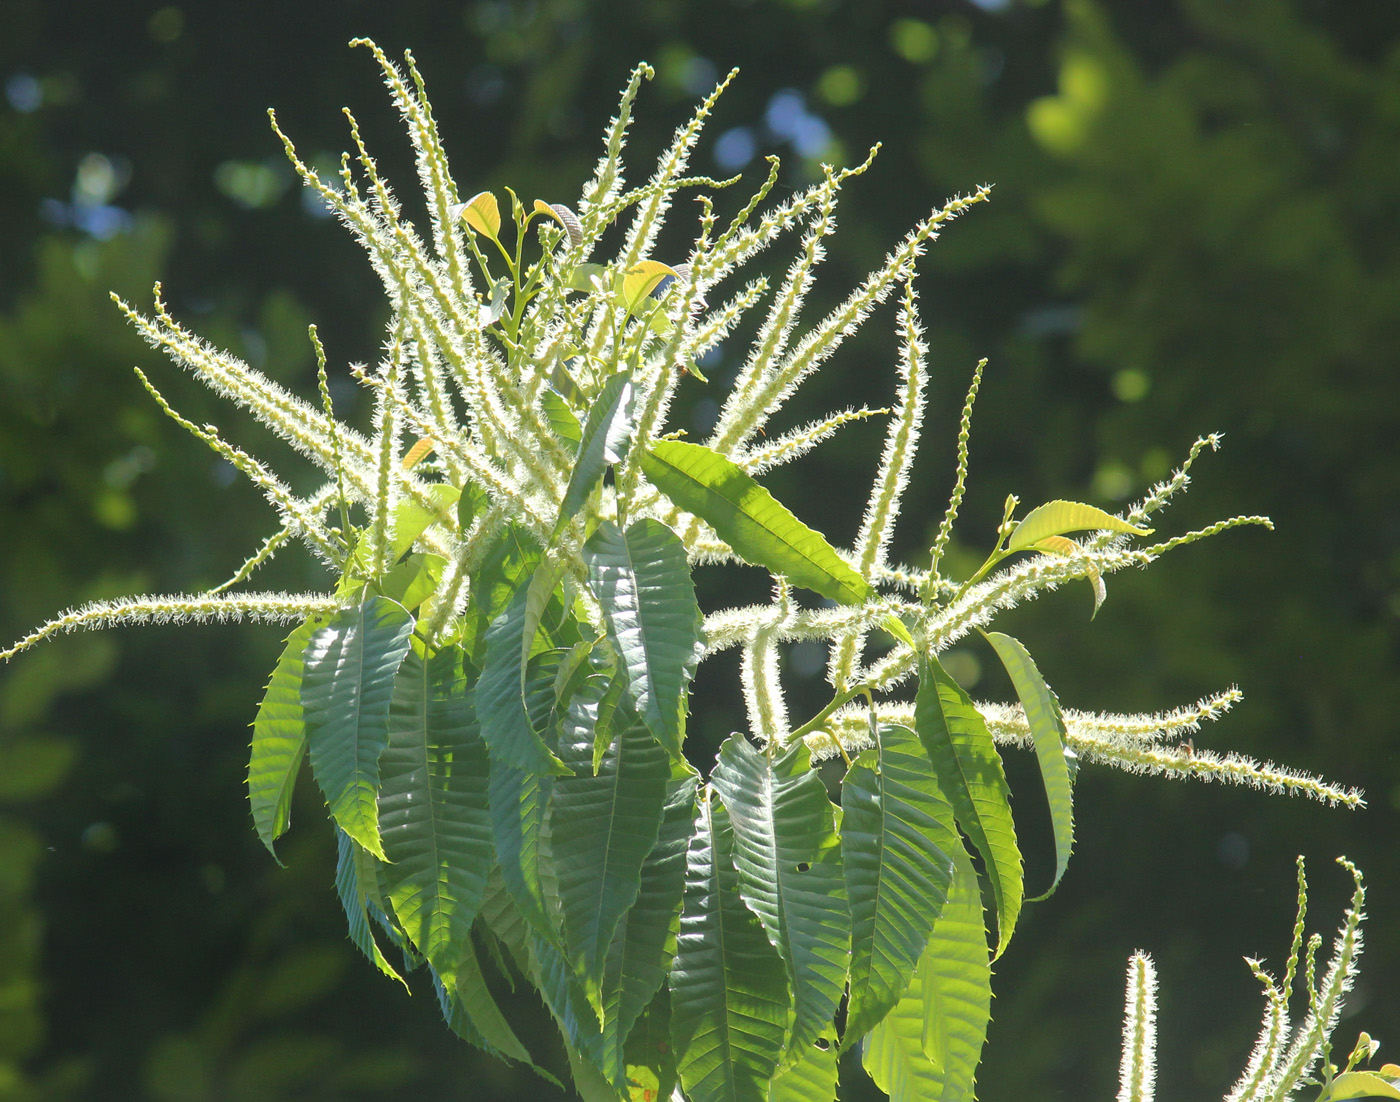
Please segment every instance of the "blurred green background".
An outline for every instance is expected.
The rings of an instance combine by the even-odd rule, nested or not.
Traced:
[[[1239,511],[1271,514],[1278,531],[1242,530],[1111,582],[1096,622],[1078,586],[1007,617],[1068,707],[1163,710],[1237,682],[1246,702],[1195,741],[1286,763],[1368,789],[1369,809],[1350,813],[1258,793],[1084,770],[1079,786],[1079,849],[1057,896],[1032,908],[1002,962],[980,1093],[984,1099],[1111,1098],[1115,1085],[1125,958],[1140,947],[1159,962],[1162,1096],[1218,1098],[1246,1060],[1262,1005],[1242,955],[1279,963],[1291,936],[1294,855],[1311,858],[1314,926],[1331,939],[1348,885],[1330,859],[1345,852],[1370,874],[1369,948],[1338,1044],[1366,1027],[1400,1057],[1400,775],[1395,717],[1400,710],[1400,7],[1389,0],[898,3],[888,0],[533,0],[521,3],[334,0],[241,4],[4,0],[0,23],[0,634],[7,642],[71,603],[134,592],[192,590],[223,580],[271,526],[258,495],[160,415],[130,373],[139,362],[192,420],[218,420],[254,448],[267,442],[140,343],[107,299],[112,289],[142,305],[159,277],[177,316],[303,393],[315,386],[306,323],[317,322],[334,366],[375,358],[386,315],[372,271],[344,232],[301,196],[263,114],[272,105],[306,157],[332,167],[348,141],[340,106],[352,105],[386,171],[414,211],[409,151],[369,56],[344,45],[357,34],[416,52],[464,193],[488,187],[570,203],[592,165],[618,90],[637,59],[655,64],[630,145],[633,179],[719,73],[742,67],[697,153],[697,170],[759,178],[765,153],[784,157],[783,189],[802,185],[820,160],[858,160],[876,139],[885,147],[869,175],[849,185],[812,317],[852,285],[923,212],[985,181],[996,191],[930,250],[921,283],[935,377],[925,447],[898,552],[913,561],[927,545],[951,483],[956,415],[975,361],[988,356],[958,553],[985,550],[1009,491],[1029,504],[1063,495],[1114,508],[1165,474],[1199,433],[1227,434],[1163,524],[1180,531]],[[280,643],[277,630],[249,627],[117,631],[53,642],[0,669],[0,1099],[214,1099],[561,1098],[535,1077],[480,1057],[449,1035],[421,983],[411,999],[354,955],[332,888],[333,845],[312,790],[301,791],[279,869],[255,840],[242,792],[248,725]],[[771,484],[806,519],[842,543],[852,539],[882,428],[856,426]],[[791,421],[837,405],[885,402],[892,391],[893,311],[887,308],[802,395]],[[700,749],[742,721],[732,663],[703,671],[693,729]],[[1029,763],[1010,755],[1034,891],[1052,867]],[[1007,695],[983,651],[968,646],[950,661],[976,695]],[[263,575],[268,586],[322,586],[314,566],[287,551]],[[800,714],[819,702],[821,681],[796,660],[790,686]],[[522,996],[514,1007],[555,1069],[541,1010]],[[677,415],[703,426],[714,400],[695,384]],[[739,352],[709,366],[719,386]],[[348,382],[335,398],[357,416]]]

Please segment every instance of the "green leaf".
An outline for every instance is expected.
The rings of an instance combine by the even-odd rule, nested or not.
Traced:
[[[487,797],[488,771],[486,749],[478,731],[459,649],[449,647],[428,661],[410,651],[395,681],[388,742],[381,761],[380,827],[385,850],[390,862],[382,877],[398,923],[438,974],[454,984],[484,892],[493,859],[491,823]]]
[[[336,889],[346,915],[350,939],[372,963],[385,975],[397,980],[407,988],[407,984],[384,956],[373,935],[369,922],[367,902],[371,894],[377,894],[377,885],[367,890],[365,882],[375,876],[369,863],[375,860],[344,831],[336,828],[337,846]]]
[[[1078,545],[1064,536],[1052,535],[1035,541],[1028,549],[1051,555],[1067,556],[1079,551]],[[1096,568],[1090,567],[1087,578],[1091,585],[1094,597],[1094,605],[1091,615],[1091,620],[1095,617],[1106,597],[1106,587],[1101,574]]]
[[[582,438],[582,428],[576,415],[564,397],[556,389],[547,388],[541,392],[541,404],[552,430],[561,441],[577,448]]]
[[[511,601],[496,619],[486,633],[484,666],[476,690],[476,709],[492,762],[538,774],[566,774],[570,771],[549,748],[533,724],[529,713],[527,687],[521,668],[521,655],[526,643],[528,585],[520,585]]]
[[[943,1066],[925,1052],[923,1041],[926,1018],[925,990],[928,983],[933,948],[926,947],[903,995],[883,1019],[874,1026],[866,1036],[862,1048],[862,1065],[878,1088],[888,1095],[891,1102],[939,1102],[946,1097],[949,1102],[964,1102],[961,1098],[944,1093],[945,1074]]]
[[[962,850],[952,808],[931,771],[928,755],[914,732],[900,725],[880,728],[877,747],[863,752],[848,772],[842,786],[842,856],[852,922],[850,997],[844,1039],[847,1046],[881,1020],[905,991],[946,901],[953,874],[954,854]]]
[[[923,965],[924,1028],[920,1039],[925,1053],[944,1070],[943,1099],[954,1102],[973,1097],[974,1081],[989,1024],[991,996],[989,956],[978,877],[965,850],[955,855],[956,868],[948,902],[934,929]]]
[[[601,989],[604,1068],[615,1067],[625,1038],[627,1064],[638,1062],[634,1050],[639,1015],[657,998],[665,998],[663,986],[676,951],[676,938],[684,886],[687,845],[694,825],[697,779],[689,767],[675,762],[666,789],[666,800],[656,843],[642,865],[638,897],[619,924],[607,954]],[[667,999],[665,1037],[669,1051],[669,1003]],[[670,1068],[674,1078],[674,1053],[670,1053]]]
[[[711,795],[701,803],[688,850],[684,901],[670,985],[672,1000],[672,1032],[682,1086],[691,1102],[766,1102],[768,1084],[781,1056],[789,1007],[785,965],[739,894],[733,859],[733,833],[725,806]]]
[[[940,788],[952,801],[958,827],[969,837],[983,858],[995,902],[999,941],[997,955],[1003,952],[1013,933],[1023,899],[1023,871],[1009,801],[1010,795],[999,755],[984,720],[971,699],[931,654],[920,660],[920,680],[915,703],[916,730],[934,766]]]
[[[625,1070],[628,1102],[666,1102],[671,1099],[678,1080],[675,1051],[671,1043],[671,1011],[669,990],[661,987],[627,1036],[625,1055]],[[682,875],[684,860],[684,843],[681,849]]]
[[[785,1052],[798,1054],[814,1042],[833,1017],[845,986],[850,954],[850,918],[832,807],[821,778],[810,768],[810,752],[800,739],[773,759],[740,735],[733,735],[723,745],[710,782],[723,799],[732,821],[740,892],[784,960],[793,996],[794,1015]]]
[[[625,672],[630,695],[647,726],[675,756],[681,753],[686,688],[694,674],[703,650],[702,616],[696,598],[683,543],[668,527],[653,518],[633,523],[624,534],[612,522],[603,521],[582,549],[592,587],[603,612],[608,636]]]
[[[254,822],[259,838],[276,860],[274,843],[290,826],[290,805],[295,783],[307,746],[307,732],[301,699],[304,651],[317,624],[308,620],[291,633],[273,671],[254,722],[247,779],[248,794]]]
[[[985,632],[985,636],[992,645],[1010,676],[1026,715],[1033,740],[1050,810],[1056,855],[1054,878],[1050,887],[1039,899],[1053,893],[1066,869],[1073,845],[1074,837],[1072,780],[1065,752],[1067,734],[1057,697],[1048,686],[1024,645],[1014,638],[999,632]]]
[[[1032,510],[1014,529],[1007,545],[1007,552],[1025,550],[1046,537],[1073,531],[1102,530],[1138,535],[1152,534],[1153,529],[1133,525],[1100,509],[1086,504],[1057,500],[1042,505]]]
[[[488,630],[510,603],[530,581],[531,575],[541,560],[541,549],[528,531],[513,525],[507,525],[478,572],[472,579],[465,621],[465,631],[462,645],[474,665],[480,669],[485,660],[485,641]]]
[[[1330,1089],[1324,1092],[1319,1102],[1345,1102],[1352,1099],[1373,1098],[1400,1099],[1400,1086],[1373,1072],[1365,1071],[1353,1071],[1340,1074],[1333,1078]]]
[[[555,534],[578,512],[601,479],[608,465],[621,463],[629,450],[634,426],[634,389],[627,372],[618,372],[605,380],[594,399],[582,432],[575,461],[560,509]]]
[[[540,882],[542,863],[549,858],[541,852],[541,832],[554,780],[552,775],[538,775],[529,771],[494,762],[490,765],[489,804],[496,857],[505,886],[525,921],[540,935],[552,939],[559,936],[550,917]]]
[[[405,496],[395,508],[391,530],[392,560],[396,560],[411,548],[413,544],[431,524],[441,522],[442,518],[454,516],[462,490],[450,485],[438,483],[427,486],[427,494],[435,504],[436,509],[429,509],[412,497]]]
[[[447,560],[439,555],[419,552],[409,555],[405,561],[396,565],[387,572],[376,587],[380,594],[398,603],[411,612],[417,610],[422,603],[434,594]]]
[[[679,278],[679,273],[674,269],[660,262],[652,260],[643,260],[634,265],[625,272],[622,279],[621,298],[629,314],[635,313],[637,309],[667,276]]]
[[[658,837],[670,768],[667,752],[628,709],[614,712],[613,736],[596,775],[590,770],[598,711],[596,697],[577,694],[560,728],[560,753],[576,775],[556,781],[550,807],[553,843],[565,941],[570,956],[588,992],[597,1000],[606,955],[620,920],[638,897],[642,866]]]
[[[750,476],[730,460],[701,445],[675,440],[660,440],[641,459],[644,476],[678,506],[703,520],[745,561],[786,577],[793,583],[843,604],[858,604],[872,597],[872,587],[843,560],[821,535],[801,522]]]
[[[508,1023],[487,987],[475,950],[469,936],[459,950],[453,981],[448,981],[434,969],[433,977],[444,1019],[452,1031],[492,1055],[533,1065],[530,1054]]]
[[[313,772],[334,818],[343,830],[377,858],[384,859],[378,824],[379,759],[387,741],[389,713],[395,675],[409,649],[414,623],[412,616],[399,604],[383,597],[373,597],[337,613],[328,624],[313,631],[305,652],[301,695]]]
[[[819,1037],[796,1062],[778,1073],[770,1083],[767,1102],[835,1102],[838,1076],[838,1050],[834,1026],[828,1025]]]

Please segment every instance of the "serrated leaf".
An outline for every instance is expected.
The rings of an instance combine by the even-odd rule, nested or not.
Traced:
[[[642,456],[643,474],[676,505],[707,523],[742,560],[787,577],[793,583],[843,604],[859,604],[874,594],[872,588],[842,559],[820,534],[805,525],[735,463],[706,447],[682,441],[661,440]]]
[[[836,1102],[839,1051],[836,1042],[834,1026],[828,1025],[820,1036],[795,1063],[780,1071],[770,1082],[767,1102]]]
[[[345,832],[337,827],[336,832],[338,849],[335,881],[338,894],[347,919],[350,939],[370,961],[385,975],[407,985],[403,979],[384,956],[375,940],[370,926],[367,905],[367,894],[358,867],[362,859],[375,860]]]
[[[442,556],[419,552],[413,554],[387,572],[376,587],[381,595],[395,601],[411,612],[419,608],[435,591],[447,562]]]
[[[1079,550],[1078,545],[1064,536],[1055,535],[1045,537],[1036,541],[1027,549],[1049,554],[1067,556]],[[1094,606],[1091,615],[1091,620],[1095,617],[1106,597],[1106,587],[1101,574],[1096,568],[1090,568],[1087,578],[1091,585],[1094,597]]]
[[[521,669],[521,655],[527,642],[525,638],[528,585],[522,585],[486,632],[484,665],[476,690],[476,708],[482,731],[492,762],[537,774],[567,774],[569,770],[548,747],[531,720],[526,682]]]
[[[378,823],[379,758],[387,741],[389,711],[395,675],[409,649],[414,619],[401,605],[382,597],[373,597],[336,613],[329,623],[313,631],[305,652],[301,695],[313,772],[334,818],[341,828],[375,857],[384,858]]]
[[[604,265],[593,263],[581,263],[574,267],[570,273],[567,285],[572,289],[587,292],[599,290],[604,286],[604,280],[607,270]]]
[[[554,388],[548,388],[541,392],[541,405],[552,430],[561,441],[572,446],[576,449],[582,438],[582,427],[577,416],[562,395]]]
[[[597,1005],[605,958],[619,922],[638,896],[642,866],[658,837],[670,768],[667,752],[629,710],[616,711],[612,738],[596,775],[591,770],[598,711],[596,698],[577,694],[560,727],[560,754],[576,774],[555,783],[550,809],[565,944],[588,993]]]
[[[501,224],[501,218],[497,201],[494,195],[488,191],[483,191],[472,197],[457,212],[462,221],[473,230],[484,235],[493,240],[497,240]]]
[[[560,509],[555,534],[578,512],[601,479],[608,465],[620,463],[629,449],[634,425],[634,389],[627,372],[617,372],[603,383],[591,407],[582,432],[575,461]]]
[[[688,768],[676,763],[667,784],[662,819],[656,842],[642,865],[638,897],[619,924],[607,954],[600,994],[603,1035],[603,1067],[616,1068],[623,1055],[623,1038],[627,1063],[639,1062],[634,1047],[640,1014],[657,999],[667,997],[663,986],[674,957],[684,883],[687,845],[694,825],[697,778]],[[665,1039],[669,1051],[669,1002],[667,998]],[[674,1052],[670,1053],[671,1078],[674,1078]]]
[[[304,651],[317,624],[309,620],[291,633],[272,673],[253,725],[247,785],[252,816],[259,837],[276,860],[274,843],[290,826],[290,805],[296,779],[307,748],[307,731],[301,700]]]
[[[671,1099],[678,1081],[675,1051],[671,1043],[670,991],[661,987],[627,1036],[625,1055],[626,1102],[666,1102]],[[681,861],[683,874],[684,848],[682,844]]]
[[[670,985],[672,1000],[672,1032],[680,1079],[690,1102],[766,1102],[767,1089],[782,1052],[789,1005],[785,966],[756,918],[740,897],[733,859],[733,833],[725,807],[714,795],[702,801],[688,849],[684,900]]]
[[[386,853],[390,862],[382,874],[385,890],[400,926],[438,974],[454,984],[485,889],[493,858],[491,819],[488,806],[488,761],[471,704],[471,691],[461,665],[460,651],[450,647],[427,661],[410,651],[395,681],[388,744],[381,759],[380,827]]]
[[[560,224],[565,230],[571,247],[577,247],[583,240],[583,230],[576,214],[569,208],[561,204],[547,204],[537,198],[534,202],[534,210],[539,213],[551,218]]]
[[[924,1028],[920,1039],[925,1053],[944,1070],[943,1099],[960,1100],[973,1097],[974,1082],[990,1018],[991,976],[981,894],[977,875],[966,852],[960,849],[955,856],[956,868],[948,901],[934,929],[923,965]]]
[[[474,664],[480,669],[485,659],[485,641],[488,630],[528,581],[541,559],[541,548],[527,531],[514,525],[507,525],[478,572],[473,578],[467,607],[465,632],[462,645]]]
[[[434,969],[433,980],[446,1025],[461,1037],[492,1055],[534,1066],[528,1051],[505,1018],[488,988],[469,934],[458,955],[459,959],[450,983]]]
[[[540,886],[540,864],[548,857],[540,852],[540,837],[554,778],[492,762],[489,783],[489,802],[496,855],[504,884],[524,920],[544,937],[558,938]]]
[[[625,672],[629,695],[648,727],[675,756],[681,753],[686,691],[703,652],[702,617],[695,595],[684,545],[662,522],[648,518],[633,523],[624,534],[611,522],[603,521],[582,549],[591,585],[602,609],[608,636]]]
[[[931,654],[920,659],[920,679],[915,704],[916,730],[934,766],[939,785],[953,805],[957,824],[973,843],[983,858],[996,906],[999,957],[1013,934],[1023,897],[1023,871],[1009,801],[1010,794],[1000,758],[986,724],[972,700]]]
[[[410,470],[428,455],[434,451],[436,446],[434,441],[429,438],[419,438],[402,457],[401,466],[404,470]]]
[[[862,1065],[877,1087],[888,1095],[890,1102],[940,1102],[944,1097],[945,1068],[926,1053],[922,1042],[926,1009],[924,996],[931,950],[927,947],[921,955],[907,988],[893,1008],[867,1034],[862,1045]],[[950,1102],[963,1102],[953,1096],[947,1096]]]
[[[1052,885],[1038,900],[1053,893],[1064,873],[1073,847],[1074,837],[1072,778],[1065,753],[1067,734],[1057,697],[1048,686],[1028,651],[1018,640],[999,632],[985,632],[986,636],[1009,674],[1025,712],[1032,737],[1051,815],[1056,857],[1056,864]]]
[[[740,893],[783,958],[793,996],[793,1018],[784,1054],[798,1053],[814,1042],[833,1017],[845,987],[850,953],[850,917],[832,806],[820,777],[810,768],[810,752],[801,739],[772,759],[741,735],[731,736],[723,745],[710,782],[723,799],[732,821]]]
[[[633,313],[666,277],[678,278],[678,274],[674,268],[654,260],[642,260],[625,271],[622,280],[621,295],[624,306],[629,314]]]
[[[862,753],[848,772],[842,786],[842,856],[852,924],[852,956],[845,1042],[848,1046],[882,1019],[905,991],[947,897],[953,874],[954,854],[962,849],[951,804],[938,786],[927,753],[914,732],[901,726],[886,726],[878,732],[878,746]]]
[[[1024,550],[1047,537],[1073,531],[1102,530],[1138,535],[1149,535],[1154,529],[1134,525],[1102,510],[1087,504],[1058,500],[1038,506],[1023,518],[1013,531],[1007,545],[1008,552]]]

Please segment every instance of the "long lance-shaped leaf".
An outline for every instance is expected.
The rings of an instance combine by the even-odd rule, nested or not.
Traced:
[[[656,842],[643,864],[637,899],[619,924],[606,958],[601,991],[604,1067],[620,1071],[624,1039],[627,1063],[632,1063],[636,1029],[642,1028],[638,1018],[645,1010],[650,1020],[649,1004],[661,993],[676,950],[676,941],[685,875],[686,851],[695,820],[696,777],[688,767],[676,762],[666,788],[666,801]],[[669,1047],[669,1003],[667,999],[665,1038]],[[670,1054],[670,1066],[674,1076],[674,1053]]]
[[[1051,815],[1056,854],[1056,866],[1051,886],[1038,900],[1054,892],[1067,866],[1074,840],[1072,776],[1065,752],[1066,730],[1057,697],[1047,684],[1025,646],[1014,638],[999,632],[986,632],[986,637],[992,645],[1010,676],[1025,712],[1034,743]]]
[[[834,1026],[829,1025],[796,1063],[779,1072],[770,1083],[767,1102],[835,1102],[837,1087],[839,1050],[837,1045]]]
[[[381,860],[385,858],[378,825],[379,758],[386,744],[394,677],[409,648],[414,619],[401,605],[382,597],[372,597],[355,606],[339,611],[328,624],[314,631],[305,651],[302,696],[313,773],[337,824],[358,843]]]
[[[343,830],[336,828],[338,850],[335,883],[347,920],[350,939],[360,950],[383,974],[404,983],[403,979],[384,956],[375,940],[369,921],[366,887],[361,874],[363,862],[375,860]]]
[[[381,761],[380,827],[389,862],[383,873],[384,887],[400,925],[437,974],[455,985],[493,860],[492,831],[487,795],[488,771],[486,749],[478,731],[459,649],[449,647],[428,661],[410,651],[395,682],[388,742]]]
[[[522,584],[486,633],[485,662],[475,693],[477,715],[492,762],[537,774],[566,774],[570,771],[549,748],[533,724],[528,710],[527,681],[522,674],[521,662],[527,618],[528,584]]]
[[[1046,537],[1073,531],[1104,530],[1126,534],[1149,535],[1153,529],[1135,525],[1087,504],[1058,500],[1037,506],[1014,529],[1007,545],[1008,552],[1024,550]]]
[[[556,533],[579,511],[601,479],[608,465],[621,463],[629,450],[634,423],[635,391],[626,372],[619,372],[604,382],[594,400],[583,428],[576,458],[564,496],[556,528]]]
[[[832,1019],[846,984],[850,946],[850,919],[832,806],[820,777],[810,767],[810,752],[801,739],[772,760],[741,735],[734,735],[723,746],[710,782],[722,797],[732,819],[740,892],[784,960],[793,994],[794,1014],[785,1051],[789,1057],[803,1053]]]
[[[524,586],[528,586],[533,572],[541,561],[541,551],[527,531],[508,524],[499,540],[476,575],[472,577],[462,645],[475,665],[480,668],[485,659],[485,643],[488,630]],[[464,492],[462,500],[466,501],[469,495]]]
[[[847,1047],[883,1018],[904,992],[947,899],[954,868],[954,854],[962,850],[952,808],[931,771],[928,756],[914,732],[902,726],[886,726],[878,732],[878,747],[863,752],[848,772],[842,784],[842,856],[852,924],[850,995],[844,1039]]]
[[[534,1066],[528,1051],[509,1024],[487,987],[474,947],[468,939],[461,949],[452,980],[446,980],[434,970],[433,980],[445,1022],[454,1033],[492,1055]]]
[[[712,793],[701,804],[688,850],[685,891],[675,960],[671,974],[672,1032],[682,1086],[691,1102],[766,1102],[768,1085],[782,1053],[786,1022],[790,1013],[785,967],[759,922],[740,897],[733,859],[733,834],[726,808]]]
[[[522,917],[535,932],[546,938],[557,940],[559,935],[548,909],[540,882],[541,864],[549,858],[541,849],[541,832],[555,778],[493,762],[490,766],[489,805],[496,858],[505,887]]]
[[[754,479],[730,460],[704,446],[681,441],[661,440],[640,458],[644,475],[675,504],[706,522],[742,560],[787,577],[791,582],[843,604],[859,604],[873,595],[872,587],[844,561],[821,535],[804,524]]]
[[[915,704],[915,726],[936,771],[940,788],[951,799],[957,823],[981,853],[992,888],[998,932],[998,956],[1003,952],[1013,933],[1023,898],[1023,870],[1009,802],[1010,794],[999,755],[984,720],[969,696],[947,673],[933,655],[920,659],[920,679]]]
[[[604,614],[608,636],[624,668],[630,695],[647,726],[675,756],[681,753],[685,690],[694,675],[703,647],[702,616],[696,599],[683,543],[668,527],[653,518],[632,523],[625,534],[610,522],[602,522],[583,549],[592,587]]]
[[[926,1052],[923,1044],[927,1007],[924,995],[929,982],[932,949],[930,945],[923,951],[906,990],[888,1014],[870,1030],[863,1042],[862,1065],[877,1086],[889,1096],[890,1102],[940,1102],[946,1097],[949,1102],[965,1102],[961,1097],[944,1095],[945,1070],[941,1063]]]
[[[284,649],[273,671],[253,725],[247,785],[252,816],[259,837],[276,860],[274,843],[290,826],[290,805],[295,783],[307,746],[307,731],[301,699],[301,692],[304,669],[303,654],[317,624],[309,620],[289,634]]]
[[[670,770],[668,754],[629,708],[613,712],[612,738],[595,775],[591,768],[598,713],[597,698],[577,694],[560,728],[560,753],[577,775],[556,781],[549,811],[565,945],[585,987],[597,1006],[605,958],[619,921],[638,897],[642,867],[658,836]]]
[[[920,1039],[925,1053],[944,1070],[944,1102],[958,1102],[973,1097],[975,1072],[980,1061],[990,1017],[990,968],[981,894],[975,869],[964,850],[956,854],[956,868],[948,902],[935,926],[923,963],[924,1028]]]
[[[678,1079],[675,1050],[671,1042],[671,1007],[669,990],[663,987],[656,991],[654,997],[627,1036],[625,1055],[627,1096],[630,1102],[664,1101],[672,1098]],[[682,874],[685,850],[682,845]]]

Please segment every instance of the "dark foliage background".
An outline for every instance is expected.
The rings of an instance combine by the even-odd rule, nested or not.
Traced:
[[[572,201],[630,66],[643,57],[657,65],[631,142],[634,178],[715,74],[742,67],[696,160],[703,172],[780,152],[792,187],[820,160],[857,160],[874,139],[886,143],[873,171],[850,187],[823,281],[834,299],[932,204],[991,180],[995,201],[952,227],[928,257],[922,286],[936,378],[921,484],[901,540],[911,561],[926,547],[951,481],[955,417],[975,360],[991,359],[974,430],[972,486],[959,536],[969,558],[989,542],[1008,491],[1030,503],[1065,495],[1111,507],[1165,474],[1199,432],[1228,434],[1169,523],[1185,528],[1235,512],[1271,513],[1278,533],[1238,532],[1110,584],[1109,603],[1090,625],[1087,593],[1068,591],[1008,618],[1067,705],[1112,710],[1164,709],[1238,682],[1247,702],[1197,741],[1293,764],[1369,790],[1364,813],[1086,769],[1079,786],[1079,850],[1058,895],[1032,909],[996,976],[995,1020],[981,1080],[982,1098],[1111,1098],[1115,1081],[1123,965],[1135,947],[1153,952],[1162,973],[1160,1081],[1164,1097],[1216,1097],[1233,1081],[1252,1043],[1260,1002],[1241,955],[1279,961],[1290,935],[1294,854],[1311,858],[1315,925],[1331,935],[1347,885],[1330,858],[1344,852],[1367,869],[1372,890],[1369,953],[1338,1040],[1349,1047],[1359,1027],[1400,1044],[1400,908],[1397,630],[1400,605],[1400,8],[1383,0],[905,3],[888,0],[545,0],[459,3],[304,0],[278,5],[5,0],[0,23],[0,635],[11,640],[58,609],[91,597],[200,588],[223,579],[270,526],[260,500],[158,414],[129,372],[142,363],[191,418],[246,428],[140,344],[106,299],[109,289],[143,303],[155,278],[199,331],[304,391],[314,384],[305,324],[318,323],[334,365],[374,358],[385,318],[372,273],[345,233],[304,205],[263,115],[270,104],[304,151],[331,165],[349,140],[338,107],[351,104],[404,197],[413,192],[406,146],[368,55],[344,45],[355,34],[416,51],[462,184]],[[278,647],[277,632],[250,627],[127,631],[50,643],[0,671],[0,1099],[206,1099],[553,1098],[538,1079],[477,1056],[446,1033],[429,991],[408,998],[353,955],[331,887],[333,849],[313,792],[303,790],[279,869],[256,842],[240,789],[249,721]],[[810,523],[849,541],[881,429],[855,428],[773,483]],[[805,410],[882,399],[892,389],[892,310],[802,395]],[[698,693],[696,752],[741,721],[730,669],[717,662]],[[1031,775],[1012,761],[1034,883],[1050,869]],[[1005,694],[984,653],[967,647],[952,666],[977,695]],[[315,573],[290,552],[269,568],[268,585],[316,586]],[[681,416],[704,422],[706,393],[697,386]],[[815,708],[820,679],[794,677],[792,688]],[[521,998],[513,1010],[547,1036],[540,1009]]]

